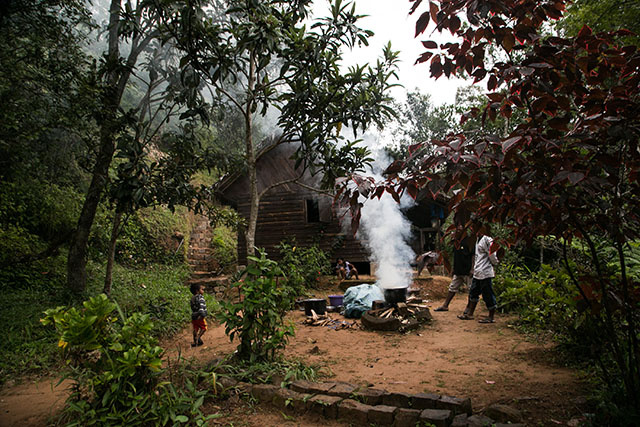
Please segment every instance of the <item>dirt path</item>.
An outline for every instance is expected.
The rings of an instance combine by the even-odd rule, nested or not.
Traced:
[[[285,351],[286,355],[322,366],[334,375],[329,379],[367,385],[399,392],[428,392],[471,398],[475,412],[493,403],[505,403],[522,410],[529,425],[565,424],[581,412],[578,407],[584,393],[575,371],[554,363],[551,343],[531,341],[513,329],[511,316],[497,316],[497,323],[488,325],[457,319],[456,315],[463,310],[467,295],[462,293],[454,299],[449,312],[434,313],[434,321],[420,330],[404,334],[366,331],[358,329],[336,331],[325,327],[303,326],[304,313],[297,311],[288,316],[296,325],[296,334]],[[48,416],[61,408],[64,397],[64,385],[52,390],[48,381],[35,384],[29,383],[3,390],[0,394],[0,426],[10,425],[33,426],[43,425]],[[170,359],[178,357],[193,358],[202,363],[232,353],[238,343],[229,343],[222,325],[212,325],[205,337],[205,346],[190,348],[191,333],[187,329],[164,344]],[[211,406],[210,411],[228,410],[229,416],[215,422],[223,425],[268,426],[272,425],[333,426],[340,423],[306,417],[296,420],[287,418],[278,412],[263,408],[253,408],[241,402],[225,407]],[[447,279],[441,278],[431,284],[431,308],[437,307],[446,288]],[[484,306],[475,314],[484,315]]]

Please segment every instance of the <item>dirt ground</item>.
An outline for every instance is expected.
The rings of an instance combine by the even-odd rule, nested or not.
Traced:
[[[415,393],[426,392],[471,398],[475,413],[493,403],[505,403],[523,411],[527,425],[575,425],[580,415],[586,392],[575,371],[557,362],[552,343],[529,339],[516,331],[512,324],[514,317],[497,314],[496,324],[480,324],[474,320],[462,321],[455,316],[464,310],[467,294],[459,294],[453,301],[448,312],[433,312],[434,321],[410,333],[375,332],[358,329],[334,330],[327,327],[303,326],[304,312],[291,312],[288,317],[296,324],[296,335],[290,342],[285,352],[288,357],[294,357],[321,366],[328,375],[327,381],[341,381],[367,385],[392,391]],[[44,425],[48,416],[55,413],[61,408],[65,394],[63,385],[52,389],[49,379],[5,388],[0,394],[0,426],[10,425],[33,426]],[[240,400],[233,400],[218,406],[207,407],[208,411],[226,413],[225,417],[215,420],[216,425],[274,426],[280,425],[315,426],[337,426],[342,424],[312,417],[292,418],[272,409],[252,406]],[[189,329],[164,344],[169,357],[194,358],[203,363],[233,352],[237,343],[229,343],[222,325],[211,325],[203,347],[191,348]],[[448,278],[436,276],[431,280],[420,281],[431,309],[440,305],[449,282]],[[315,296],[325,296],[337,291],[328,288]],[[486,313],[481,302],[475,319]],[[343,319],[339,314],[332,314],[332,318]]]

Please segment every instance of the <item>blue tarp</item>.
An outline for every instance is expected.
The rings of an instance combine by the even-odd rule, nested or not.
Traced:
[[[343,303],[345,308],[343,315],[348,318],[360,318],[362,314],[372,308],[373,301],[378,300],[384,300],[384,296],[380,288],[376,285],[364,284],[362,285],[354,286],[347,289],[344,295]]]

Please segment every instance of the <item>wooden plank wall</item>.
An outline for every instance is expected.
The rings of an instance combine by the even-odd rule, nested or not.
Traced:
[[[333,257],[342,256],[353,262],[368,262],[368,253],[362,245],[348,233],[343,232],[337,218],[333,217],[330,222],[307,222],[306,203],[307,199],[319,200],[321,210],[331,203],[331,198],[307,191],[298,192],[280,192],[268,195],[263,198],[260,205],[256,235],[256,246],[266,249],[270,259],[280,260],[279,250],[275,247],[282,241],[292,237],[296,237],[296,243],[301,246],[309,246],[316,244]],[[239,232],[238,247],[239,263],[246,264],[246,246],[243,234]],[[249,198],[242,198],[237,205],[238,211],[243,217],[248,218],[249,212]],[[332,247],[340,245],[339,249],[332,251]]]

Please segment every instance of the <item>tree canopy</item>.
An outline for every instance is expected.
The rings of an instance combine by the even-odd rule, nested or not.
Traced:
[[[545,24],[560,18],[566,9],[564,1],[428,1],[414,0],[410,10],[417,15],[416,36],[423,34],[430,22],[440,31],[449,31],[457,40],[445,43],[421,41],[426,50],[416,63],[428,63],[430,76],[436,79],[457,73],[466,75],[485,86],[487,102],[483,109],[475,108],[462,116],[462,124],[474,116],[483,124],[502,118],[509,119],[517,112],[525,117],[505,134],[489,132],[472,135],[462,132],[429,142],[436,147],[425,156],[420,144],[410,147],[408,160],[394,162],[387,170],[387,181],[374,187],[370,181],[357,178],[358,187],[344,190],[340,197],[352,207],[354,222],[359,219],[358,195],[377,198],[385,191],[400,194],[406,191],[415,197],[418,188],[426,188],[434,197],[441,193],[451,195],[451,208],[458,213],[473,213],[473,220],[466,223],[469,231],[486,221],[499,223],[512,230],[512,239],[501,243],[531,242],[540,235],[562,238],[565,245],[573,239],[582,239],[589,248],[593,269],[566,263],[566,267],[596,323],[607,332],[609,338],[601,344],[610,350],[628,396],[627,405],[638,407],[640,400],[640,379],[637,313],[639,284],[632,281],[626,274],[625,244],[639,237],[640,223],[640,152],[638,144],[640,133],[640,54],[636,45],[625,42],[632,33],[625,29],[595,34],[587,25],[573,36],[546,35]],[[617,250],[617,273],[607,270],[598,251],[596,240],[605,240]],[[622,319],[629,328],[623,332],[616,329],[614,318]]]

